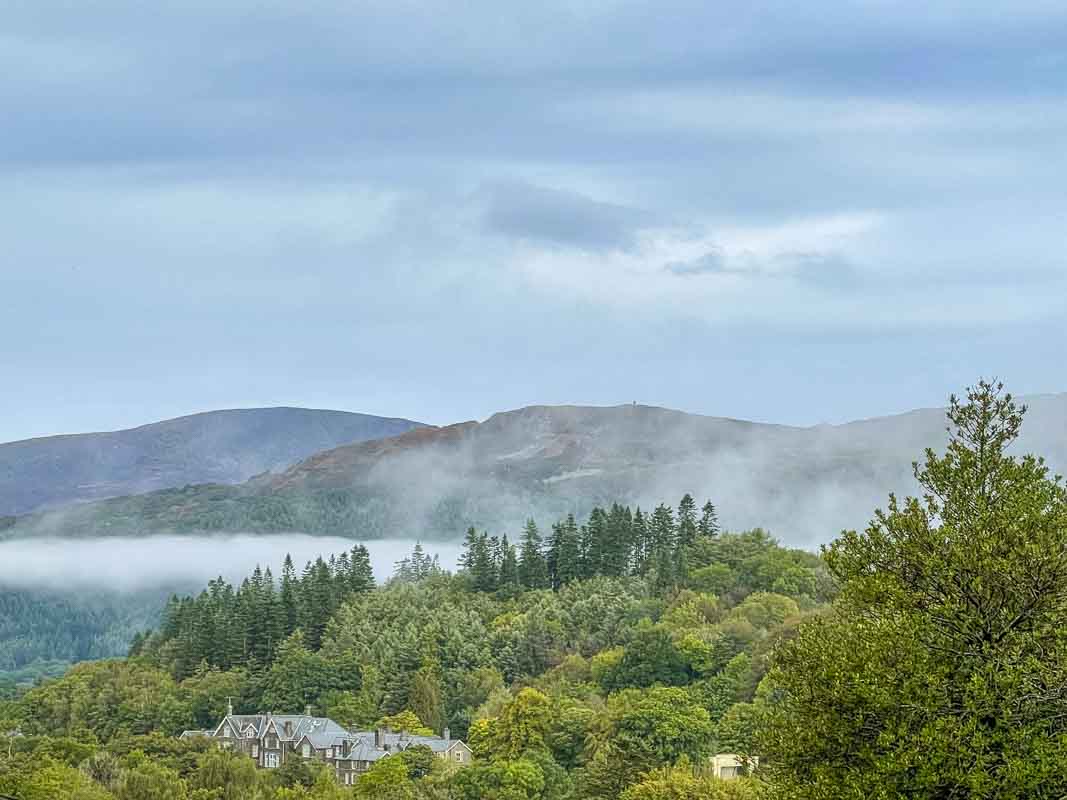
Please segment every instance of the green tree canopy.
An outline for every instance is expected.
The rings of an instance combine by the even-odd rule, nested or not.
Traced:
[[[798,637],[779,652],[771,679],[774,685],[771,721],[762,738],[763,752],[775,754],[768,766],[786,796],[800,798],[1058,798],[1067,794],[1067,647],[1062,631],[1067,605],[1067,493],[1038,457],[1011,457],[1007,449],[1019,432],[1024,412],[1000,386],[983,382],[949,406],[950,439],[944,456],[927,450],[925,463],[914,471],[924,496],[899,500],[894,496],[863,533],[847,532],[825,552],[827,565],[842,588],[833,613],[801,627]]]

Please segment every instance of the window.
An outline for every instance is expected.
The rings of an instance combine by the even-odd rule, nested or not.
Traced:
[[[347,785],[351,785],[352,781],[352,776],[351,772],[347,772],[346,774],[345,772],[345,784]]]
[[[302,745],[302,753],[303,757],[308,758],[311,754],[311,750],[310,746],[306,741]]]
[[[274,752],[270,752],[265,754],[265,766],[268,768],[278,768],[278,753]]]
[[[256,743],[252,743],[252,758],[258,758],[259,754],[259,745]]]

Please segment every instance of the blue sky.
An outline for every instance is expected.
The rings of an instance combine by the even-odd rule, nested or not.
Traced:
[[[158,5],[17,0],[6,8],[0,39],[0,366],[0,441],[51,433],[116,428],[209,408],[284,404],[346,409],[446,423],[533,403],[650,403],[697,412],[800,424],[840,421],[936,404],[979,376],[999,375],[1017,393],[1067,390],[1060,351],[1066,332],[1067,7],[1053,2],[985,3],[763,3],[744,9],[701,2],[547,2],[538,4],[212,0]]]

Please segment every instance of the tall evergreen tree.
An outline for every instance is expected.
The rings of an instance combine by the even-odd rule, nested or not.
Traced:
[[[548,571],[545,556],[542,552],[542,539],[534,519],[528,519],[523,532],[518,568],[519,579],[522,585],[531,589],[538,589],[545,588],[548,584]]]
[[[280,599],[284,624],[284,636],[287,637],[295,631],[299,623],[299,604],[296,574],[291,555],[287,553],[283,562],[280,592]]]
[[[498,586],[500,570],[497,560],[498,556],[499,542],[496,538],[490,539],[487,533],[483,533],[476,539],[471,557],[471,565],[468,571],[471,577],[473,587],[478,591],[488,592],[495,591]]]
[[[560,544],[558,550],[558,560],[556,576],[556,586],[562,586],[581,578],[581,545],[579,528],[573,514],[569,514],[560,527]]]
[[[563,544],[564,532],[563,534],[564,525],[561,520],[552,524],[551,533],[545,554],[546,568],[549,587],[558,589],[561,584],[559,579],[560,569],[560,555]]]
[[[638,506],[634,512],[631,527],[631,562],[630,567],[634,575],[642,575],[646,573],[648,568],[647,562],[650,549],[647,517]]]
[[[478,549],[480,542],[480,538],[475,528],[471,525],[466,532],[463,546],[463,550],[458,561],[459,568],[470,573],[474,568]]]
[[[717,536],[720,531],[716,508],[710,500],[703,506],[701,519],[698,524],[698,533],[702,536],[711,538]]]
[[[602,559],[600,570],[602,574],[618,577],[628,574],[631,559],[632,541],[632,516],[629,508],[615,503],[608,514],[604,526],[604,537],[602,547]]]
[[[514,587],[519,585],[519,574],[515,548],[509,544],[506,534],[501,538],[501,558],[498,584],[501,588]]]
[[[375,584],[373,571],[368,550],[365,545],[361,544],[353,547],[350,556],[350,571],[347,582],[350,591],[358,593],[369,591],[374,588]]]
[[[678,507],[676,530],[677,534],[676,546],[680,549],[691,545],[698,534],[695,502],[691,494],[686,493],[681,500]]]
[[[588,522],[582,529],[583,550],[582,569],[582,578],[589,578],[603,573],[610,546],[609,539],[610,532],[607,523],[607,516],[601,507],[593,507]]]

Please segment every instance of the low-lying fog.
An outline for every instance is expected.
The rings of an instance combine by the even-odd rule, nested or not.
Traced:
[[[35,589],[106,589],[129,591],[174,586],[197,587],[220,575],[235,583],[248,575],[257,564],[270,568],[278,579],[286,553],[291,554],[298,574],[307,561],[351,550],[357,541],[336,537],[318,537],[301,534],[257,535],[230,535],[176,536],[157,535],[138,539],[121,538],[16,540],[0,542],[0,588]],[[412,540],[372,540],[361,542],[368,548],[376,578],[380,582],[391,576],[395,562],[410,554],[416,542]],[[451,570],[455,568],[461,549],[460,543],[423,543],[425,552],[439,555],[441,567]]]

